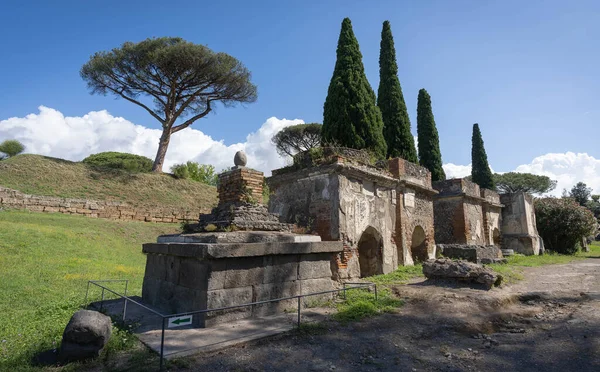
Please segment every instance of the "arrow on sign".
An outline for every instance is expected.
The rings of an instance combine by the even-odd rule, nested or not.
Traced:
[[[179,318],[171,322],[174,324],[179,325],[182,323],[192,322],[191,321],[191,317],[189,318]]]
[[[191,316],[185,316],[169,318],[168,323],[168,327],[171,328],[185,325],[189,325],[192,324],[192,320],[193,316],[189,315]]]

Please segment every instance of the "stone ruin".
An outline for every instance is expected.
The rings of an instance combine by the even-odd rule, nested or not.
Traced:
[[[543,242],[537,231],[534,207],[533,206],[533,197],[529,194],[522,192],[501,195],[501,201],[504,207],[502,211],[502,222],[501,226],[502,236],[502,247],[505,249],[511,249],[515,252],[521,253],[527,255],[537,255],[544,252],[544,247]]]
[[[142,300],[166,313],[177,313],[224,307],[321,291],[335,289],[331,264],[337,254],[343,250],[342,243],[334,241],[322,241],[318,235],[294,234],[289,232],[293,225],[279,222],[279,217],[268,212],[262,202],[263,174],[241,164],[220,175],[218,184],[219,204],[209,215],[202,215],[196,229],[205,231],[194,233],[160,236],[156,243],[143,244],[143,250],[147,258],[142,293]],[[194,316],[194,326],[198,327],[245,317],[265,315],[296,307],[296,300],[289,300]]]
[[[384,166],[387,170],[353,161],[348,157],[326,153],[322,164],[298,170],[281,169],[273,171],[273,176],[267,180],[270,189],[269,210],[280,215],[282,222],[299,224],[317,233],[325,241],[337,241],[343,243],[343,251],[337,255],[333,264],[335,279],[340,280],[389,273],[401,265],[409,265],[435,257],[433,198],[438,192],[431,187],[431,173],[424,168],[399,158],[389,160]]]
[[[490,245],[501,246],[501,236],[500,232],[502,208],[499,193],[486,189],[480,189],[479,185],[464,179],[451,179],[434,183],[432,187],[439,192],[435,199],[434,205],[435,221],[435,239],[437,244],[457,244]]]
[[[396,157],[373,165],[356,150],[321,148],[318,160],[300,158],[299,164],[276,170],[266,181],[270,190],[268,210],[263,201],[264,173],[246,167],[236,153],[236,167],[219,175],[218,187],[219,203],[210,214],[201,216],[192,233],[160,236],[156,243],[144,244],[143,251],[147,258],[142,294],[142,300],[168,314],[222,307],[334,289],[343,281],[392,272],[399,266],[422,262],[442,254],[479,263],[503,259],[499,247],[526,254],[538,254],[543,248],[535,227],[532,198],[525,194],[499,195],[464,179],[453,179],[432,184],[430,171],[420,166]],[[277,312],[297,304],[284,301],[242,308],[195,317],[194,326]]]

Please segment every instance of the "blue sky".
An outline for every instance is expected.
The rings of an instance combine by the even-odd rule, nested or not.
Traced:
[[[376,92],[379,83],[378,58],[381,27],[384,20],[390,20],[395,41],[401,83],[415,134],[417,92],[425,87],[432,97],[434,113],[440,135],[443,160],[447,163],[469,164],[472,123],[478,122],[482,130],[490,164],[497,171],[510,171],[542,154],[574,152],[600,158],[596,129],[600,116],[600,75],[599,71],[600,1],[350,1],[166,1],[5,1],[0,12],[0,35],[4,52],[0,62],[0,120],[37,113],[40,105],[55,109],[67,116],[82,116],[92,111],[106,110],[112,115],[149,128],[158,128],[158,123],[140,108],[122,100],[90,95],[79,74],[79,69],[94,52],[116,47],[126,41],[138,41],[155,36],[177,36],[235,56],[251,70],[259,91],[258,102],[231,110],[220,107],[212,114],[196,123],[193,127],[227,144],[244,141],[249,133],[257,130],[270,117],[322,122],[323,104],[335,61],[335,50],[342,18],[350,17],[359,42],[368,79]]]

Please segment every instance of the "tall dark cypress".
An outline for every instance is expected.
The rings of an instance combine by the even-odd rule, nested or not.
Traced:
[[[384,125],[383,133],[387,144],[387,156],[392,158],[399,157],[418,164],[418,159],[413,137],[411,133],[410,121],[398,76],[398,69],[393,38],[389,21],[384,21],[381,35],[380,54],[379,60],[380,70],[380,81],[378,91],[377,104],[381,111]]]
[[[431,104],[431,100],[430,96],[425,89],[421,89],[418,94],[417,115],[418,152],[419,158],[419,163],[431,172],[432,181],[446,180],[446,176],[442,166],[441,153],[439,143],[439,137],[435,122]]]
[[[342,23],[337,49],[337,58],[324,106],[324,117],[322,131],[322,135],[324,143],[332,142],[347,147],[358,149],[367,149],[371,151],[379,158],[386,158],[386,145],[383,135],[383,122],[379,108],[375,104],[375,95],[366,77],[358,42],[353,32],[350,19],[345,18]]]
[[[473,124],[472,145],[472,181],[477,184],[482,188],[494,190],[495,188],[495,184],[493,179],[493,175],[489,166],[483,140],[482,137],[481,132],[477,123]]]

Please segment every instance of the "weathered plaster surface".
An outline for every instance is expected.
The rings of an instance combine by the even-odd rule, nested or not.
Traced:
[[[465,179],[453,179],[434,183],[433,187],[440,192],[434,199],[435,235],[437,244],[450,244],[497,245],[499,241],[494,241],[494,230],[499,229],[501,225],[501,208],[500,197],[495,191],[484,189],[480,190],[478,185]],[[500,233],[496,230],[496,236]]]
[[[536,255],[543,251],[543,243],[539,235],[536,227],[535,214],[533,206],[533,197],[527,193],[519,192],[520,193],[506,194],[501,196],[501,201],[505,206],[502,210],[502,244],[504,249],[512,249],[516,252],[531,255]]]
[[[428,257],[435,257],[435,243],[433,237],[433,212],[432,195],[436,193],[430,186],[430,173],[423,168],[400,159],[391,159],[389,172],[361,165],[351,164],[341,161],[284,174],[274,172],[275,176],[267,179],[271,192],[269,211],[280,214],[281,222],[298,223],[319,234],[323,240],[336,240],[344,242],[344,250],[335,261],[338,279],[362,277],[359,251],[367,246],[376,248],[377,252],[369,255],[379,261],[370,274],[392,272],[398,265],[414,264],[411,252],[412,235],[418,225],[425,231],[425,243]]]

